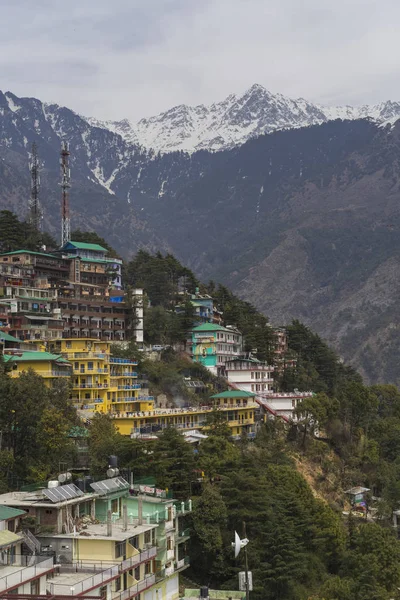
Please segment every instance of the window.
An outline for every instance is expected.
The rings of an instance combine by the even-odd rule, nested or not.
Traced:
[[[121,577],[118,577],[115,581],[115,592],[117,592],[121,590]]]
[[[115,549],[115,557],[117,558],[125,556],[126,552],[126,542],[124,541],[122,542],[116,542]]]
[[[138,536],[134,536],[129,539],[129,542],[134,548],[139,549],[139,538]]]
[[[38,595],[40,591],[39,579],[38,579],[31,581],[30,588],[30,594],[33,595]]]
[[[146,531],[144,535],[144,543],[147,544],[151,542],[151,531]],[[171,517],[172,519],[172,514]]]
[[[8,530],[12,532],[16,531],[15,530],[15,519],[13,519],[8,521]]]
[[[151,574],[152,570],[151,566],[151,562],[146,562],[145,565],[145,575],[147,575]]]
[[[251,378],[254,379],[254,377],[255,373],[253,372],[251,372]]]
[[[139,566],[135,568],[134,573],[134,577],[136,581],[140,580],[140,566]]]
[[[119,511],[119,503],[118,498],[113,500],[112,499],[111,506],[111,511],[114,513],[118,513]]]

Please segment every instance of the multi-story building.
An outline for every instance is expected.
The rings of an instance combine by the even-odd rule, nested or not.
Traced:
[[[259,403],[262,409],[269,413],[273,412],[277,416],[282,417],[286,420],[295,420],[294,411],[301,400],[314,395],[312,391],[302,392],[296,390],[293,392],[271,392],[262,396],[258,396]]]
[[[203,324],[193,328],[191,333],[190,348],[192,357],[194,361],[199,362],[209,369],[214,375],[226,375],[226,363],[234,358],[239,357],[242,352],[242,334],[233,326],[224,327],[213,323],[203,323]]]
[[[19,509],[1,505],[0,510],[0,593],[10,595],[18,594],[31,595],[45,595],[47,577],[51,575],[54,569],[53,559],[48,557],[22,553],[22,545],[27,543],[35,549],[35,539],[29,533],[20,531],[23,525],[23,519],[26,515],[25,511]]]
[[[9,372],[10,376],[14,378],[31,369],[43,378],[46,385],[51,386],[54,381],[60,379],[68,380],[71,376],[71,364],[61,356],[52,354],[47,352],[35,351],[14,351],[13,349],[12,353],[5,353],[2,358],[10,368]]]
[[[153,405],[153,399],[142,393],[142,384],[137,382],[138,374],[136,370],[137,362],[129,359],[114,358],[110,356],[110,342],[93,339],[73,339],[58,340],[48,345],[55,352],[60,353],[72,366],[73,371],[72,384],[72,400],[75,406],[86,416],[94,411],[105,412],[112,412],[117,415],[122,412],[132,412],[149,410]]]
[[[73,484],[59,485],[57,481],[49,482],[49,487],[32,492],[14,492],[0,495],[0,512],[6,506],[22,509],[28,514],[35,535],[29,534],[30,541],[39,546],[37,553],[46,554],[53,571],[40,592],[54,596],[99,596],[116,600],[144,599],[179,600],[179,572],[188,567],[189,561],[183,551],[189,535],[180,522],[191,509],[190,501],[178,503],[166,497],[166,491],[147,487],[142,491],[132,488],[122,477],[115,477],[96,482],[88,478],[87,486],[82,479],[79,487]]]
[[[271,374],[274,372],[274,367],[251,357],[238,357],[226,362],[226,375],[229,382],[241,390],[258,393],[259,392],[272,392],[274,381]]]
[[[21,250],[0,255],[0,318],[1,326],[22,339],[33,340],[64,337],[94,337],[98,339],[124,341],[128,336],[143,344],[143,290],[137,289],[131,290],[129,294],[122,292],[121,259],[106,257],[107,250],[98,245],[75,242],[69,242],[61,250],[52,254]]]
[[[254,400],[255,394],[245,391],[234,390],[222,392],[211,397],[208,405],[179,408],[149,408],[149,410],[132,412],[111,411],[111,416],[115,419],[115,423],[121,434],[137,438],[144,438],[151,437],[168,427],[174,427],[183,432],[190,430],[202,430],[207,428],[207,418],[213,411],[217,410],[221,412],[231,430],[232,437],[236,438],[241,436],[243,432],[252,438],[255,433],[255,411],[260,407]]]
[[[72,257],[81,261],[79,283],[83,286],[95,286],[112,287],[117,290],[122,288],[122,277],[121,272],[122,264],[122,260],[117,258],[107,258],[107,249],[97,244],[69,241],[61,248],[60,252],[63,256]],[[75,269],[77,268],[75,263]]]

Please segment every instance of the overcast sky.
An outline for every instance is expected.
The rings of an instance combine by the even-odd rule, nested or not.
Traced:
[[[85,115],[106,119],[129,118],[133,120],[154,114],[181,103],[198,104],[221,100],[231,92],[242,93],[254,83],[260,83],[271,91],[326,104],[357,104],[378,102],[387,99],[400,100],[400,4],[398,0],[243,0],[0,0],[0,90],[9,90],[19,96],[31,96],[65,105]]]

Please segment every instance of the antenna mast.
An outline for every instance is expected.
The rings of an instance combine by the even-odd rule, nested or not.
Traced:
[[[29,202],[29,220],[32,225],[37,231],[41,231],[41,224],[42,214],[39,200],[40,178],[40,166],[37,153],[37,146],[35,142],[32,143],[31,158],[29,166],[31,177],[31,194]]]
[[[62,142],[60,155],[61,175],[61,181],[60,185],[62,190],[62,214],[61,245],[62,247],[69,241],[71,236],[70,227],[69,200],[70,177],[69,158],[70,154],[69,150],[69,146],[67,142]]]

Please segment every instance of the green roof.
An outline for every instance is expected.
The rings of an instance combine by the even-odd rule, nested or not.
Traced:
[[[211,396],[212,399],[225,398],[237,398],[254,397],[257,395],[255,394],[250,392],[238,390],[227,390],[225,391]]]
[[[2,331],[0,331],[0,340],[3,341],[15,342],[19,343],[22,341]]]
[[[53,254],[38,252],[27,250],[22,250],[24,249],[5,253],[1,253],[0,256],[14,255],[17,254],[28,254],[41,256],[50,257],[55,259],[59,259],[59,257]]]
[[[78,249],[87,250],[91,250],[98,251],[107,252],[107,249],[103,247],[98,244],[87,243],[83,242],[79,242],[69,241],[66,245],[70,244],[71,245]]]
[[[47,352],[33,351],[25,351],[27,352],[22,352],[22,356],[5,354],[4,359],[6,362],[12,360],[16,362],[41,361],[56,361],[59,363],[64,363],[69,364],[69,362],[61,356],[53,354]]]
[[[5,506],[0,506],[0,521],[9,519],[26,514],[25,511],[18,509]]]
[[[228,332],[235,333],[235,330],[230,329],[213,323],[204,323],[192,329],[193,332],[208,331],[223,331]]]

